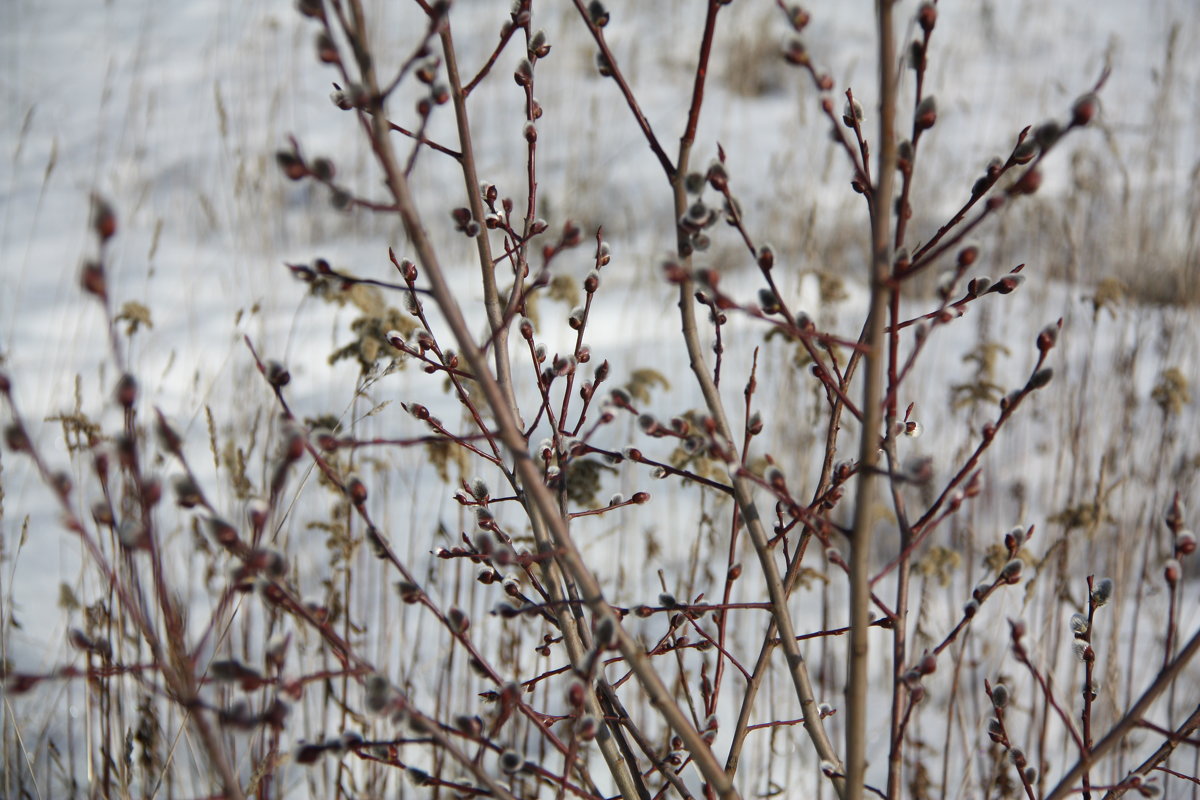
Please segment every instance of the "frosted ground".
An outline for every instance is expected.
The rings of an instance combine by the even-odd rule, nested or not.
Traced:
[[[270,402],[241,338],[249,334],[262,354],[285,361],[294,375],[288,396],[300,413],[356,416],[389,399],[445,405],[440,386],[409,370],[354,402],[355,366],[328,367],[325,356],[348,340],[353,314],[309,299],[281,264],[323,257],[356,274],[388,279],[387,245],[406,251],[396,222],[330,209],[326,193],[281,179],[272,156],[293,133],[308,153],[334,157],[341,179],[369,195],[379,186],[353,120],[329,103],[331,73],[313,63],[311,33],[286,2],[72,2],[9,0],[0,9],[0,91],[6,111],[0,132],[0,349],[21,405],[32,420],[73,408],[78,380],[85,410],[100,417],[113,378],[101,316],[78,288],[79,263],[94,252],[87,230],[88,194],[99,190],[117,207],[121,230],[111,251],[113,296],[146,304],[154,326],[133,336],[129,360],[156,404],[186,430],[219,504],[237,505],[207,458],[206,406],[226,436],[243,435],[256,410],[270,414]],[[1026,261],[1027,282],[1015,295],[985,301],[936,338],[909,390],[927,434],[911,446],[948,470],[972,411],[951,409],[950,386],[968,381],[973,369],[960,358],[985,339],[1008,346],[993,379],[1006,388],[1025,380],[1037,329],[1064,317],[1055,384],[1024,411],[988,459],[989,492],[970,520],[987,537],[1021,521],[1051,530],[1050,517],[1095,495],[1099,473],[1108,489],[1113,535],[1160,529],[1160,513],[1174,490],[1194,499],[1200,430],[1195,399],[1165,423],[1149,395],[1166,367],[1199,374],[1195,310],[1150,302],[1169,293],[1172,253],[1195,269],[1200,110],[1200,12],[1189,2],[1069,1],[942,4],[930,81],[943,113],[923,150],[934,166],[917,186],[918,232],[957,206],[990,156],[1006,151],[1019,128],[1058,115],[1111,63],[1101,126],[1075,137],[1053,159],[1041,194],[1006,222],[1003,254],[986,252],[983,270],[996,275]],[[609,82],[598,79],[583,32],[567,4],[549,2],[536,16],[555,49],[538,71],[541,212],[555,226],[570,218],[604,230],[615,251],[591,330],[592,353],[612,361],[615,375],[652,365],[672,382],[654,401],[664,416],[697,406],[675,336],[671,289],[659,281],[656,258],[672,241],[669,201],[656,164]],[[785,291],[830,329],[856,336],[862,315],[863,205],[846,188],[846,164],[827,142],[809,86],[776,57],[783,30],[771,3],[738,0],[728,12],[696,151],[702,164],[723,144],[750,226],[778,248]],[[59,527],[46,493],[7,452],[3,464],[3,602],[22,627],[6,631],[6,658],[23,671],[41,671],[72,657],[63,644],[71,618],[56,607],[60,582],[85,595],[97,588],[81,575],[75,543]],[[688,68],[701,22],[695,2],[614,3],[609,33],[663,142],[675,141],[687,104],[678,82]],[[509,53],[472,108],[482,176],[523,199],[521,122]],[[678,513],[695,495],[628,470],[610,488],[678,494],[671,502],[597,522],[593,553],[637,548],[650,530],[668,542],[660,566],[682,569],[689,550]],[[814,12],[810,49],[842,87],[852,86],[872,109],[868,3],[838,3]],[[779,458],[799,482],[809,481],[811,388],[791,383],[787,349],[763,347],[763,392],[782,410],[770,420],[772,440],[801,453]],[[455,505],[418,452],[389,455],[398,499],[378,515],[417,532],[462,524]],[[415,173],[429,221],[451,262],[471,263],[466,243],[453,237],[442,187],[460,185],[450,166],[425,152]],[[459,2],[453,22],[464,63],[478,64],[493,44],[506,2]],[[739,393],[760,331],[735,319],[726,361],[726,390]],[[750,300],[758,287],[731,237],[708,256]],[[1112,275],[1146,290],[1098,313],[1093,302],[1097,280]],[[361,432],[412,433],[414,424],[395,402],[359,423]],[[1101,575],[1137,568],[1100,540],[1078,554]],[[379,43],[390,43],[407,22],[405,4],[375,3]],[[957,585],[929,601],[929,627],[941,630],[966,595]],[[542,333],[552,348],[566,342],[566,307],[545,303]],[[625,603],[654,598],[658,581],[651,574],[623,576]],[[40,447],[57,463],[66,463],[59,428],[46,422],[33,431]],[[815,270],[844,278],[844,301],[822,306]],[[316,539],[297,567],[316,592],[325,553]],[[1019,592],[988,610],[995,625],[1026,612]],[[444,112],[432,123],[431,138],[452,143],[454,121]],[[409,539],[410,557],[427,560],[433,534]],[[589,259],[580,251],[559,266],[582,278]],[[1198,624],[1194,601],[1183,611],[1182,631]],[[462,269],[463,291],[474,292],[474,272]],[[28,515],[28,541],[17,546]]]

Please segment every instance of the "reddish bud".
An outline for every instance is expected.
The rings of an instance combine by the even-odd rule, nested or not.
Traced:
[[[106,242],[115,234],[117,226],[115,213],[111,205],[103,198],[93,193],[92,198],[92,212],[91,223],[93,230],[102,242]]]
[[[937,19],[937,8],[930,2],[923,2],[920,6],[917,13],[917,21],[925,34],[929,34],[935,26]]]
[[[300,157],[293,152],[289,151],[278,151],[276,154],[276,161],[281,170],[288,179],[295,181],[306,177],[310,172]]]
[[[1078,98],[1075,102],[1072,108],[1072,119],[1071,124],[1077,126],[1087,125],[1095,116],[1099,109],[1099,99],[1095,93],[1088,93]]]
[[[598,0],[591,0],[588,5],[588,16],[593,25],[598,28],[604,28],[608,23],[610,19],[610,15],[603,4]]]
[[[1017,195],[1025,194],[1030,195],[1036,193],[1042,182],[1042,173],[1037,169],[1031,169],[1022,175],[1009,191],[1010,194]]]
[[[922,99],[917,108],[915,118],[915,125],[918,130],[926,130],[932,128],[936,122],[937,118],[937,105],[935,97],[931,94]]]
[[[338,64],[341,60],[336,45],[330,36],[323,31],[317,34],[316,43],[316,50],[318,59],[321,63],[332,64]]]
[[[88,261],[83,264],[80,282],[84,290],[102,300],[106,299],[106,274],[102,264],[94,261]]]
[[[368,496],[368,492],[367,488],[361,479],[356,476],[351,476],[346,484],[346,492],[354,505],[359,506],[366,502]]]
[[[31,448],[31,443],[23,427],[18,423],[13,423],[5,428],[4,436],[7,447],[14,452],[28,452]]]
[[[1040,352],[1045,353],[1054,347],[1056,343],[1058,333],[1062,323],[1061,318],[1057,324],[1047,325],[1038,335],[1036,342]]]
[[[456,607],[451,607],[447,613],[447,622],[450,628],[451,632],[459,635],[463,634],[470,628],[470,620],[466,613]]]
[[[803,41],[798,38],[792,38],[785,46],[783,55],[786,61],[794,65],[801,66],[806,66],[810,64],[810,58],[806,47]]]

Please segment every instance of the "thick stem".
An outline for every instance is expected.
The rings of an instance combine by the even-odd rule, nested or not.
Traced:
[[[495,271],[487,228],[483,225],[484,211],[466,103],[467,99],[462,87],[449,20],[446,19],[441,35],[446,72],[451,88],[451,95],[458,131],[461,154],[460,159],[472,218],[481,226],[476,240],[484,293],[484,304],[494,350],[493,354],[497,379],[503,391],[508,405],[515,418],[521,419],[514,393],[508,349],[508,332],[495,275]]]
[[[873,193],[871,289],[871,300],[866,339],[865,372],[858,479],[850,557],[850,638],[846,708],[846,800],[862,800],[866,765],[868,682],[868,638],[870,618],[870,569],[871,541],[875,519],[875,482],[882,422],[882,400],[884,393],[884,331],[889,295],[889,275],[891,259],[891,202],[896,164],[895,133],[895,69],[896,63],[891,0],[877,0],[880,119],[879,130],[877,184]]]

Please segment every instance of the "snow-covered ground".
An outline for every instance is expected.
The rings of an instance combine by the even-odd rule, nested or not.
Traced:
[[[385,401],[396,401],[356,424],[363,434],[413,435],[421,431],[397,401],[449,408],[440,384],[410,369],[373,386],[368,400],[354,401],[355,366],[326,364],[328,353],[349,340],[354,311],[310,300],[282,264],[326,256],[338,269],[393,280],[386,247],[407,251],[396,220],[331,209],[325,191],[281,178],[273,154],[294,134],[307,154],[332,156],[341,180],[371,198],[384,194],[359,128],[328,101],[333,72],[314,63],[311,29],[285,1],[7,0],[0,7],[0,272],[0,355],[39,447],[60,467],[68,463],[60,427],[43,418],[74,409],[78,385],[84,413],[114,422],[108,396],[115,377],[99,308],[79,290],[79,263],[96,254],[87,224],[90,192],[100,192],[117,208],[119,232],[108,252],[113,298],[147,305],[154,325],[133,335],[128,357],[151,400],[188,434],[196,464],[218,504],[238,514],[238,503],[208,454],[207,407],[223,440],[245,435],[274,409],[241,337],[292,369],[289,398],[300,416],[356,416]],[[960,523],[985,546],[1018,521],[1039,526],[1035,554],[1063,532],[1050,518],[1093,497],[1101,475],[1114,519],[1071,553],[1085,573],[1139,569],[1119,547],[1141,536],[1162,538],[1161,511],[1174,491],[1195,498],[1200,431],[1195,399],[1164,425],[1150,393],[1166,367],[1200,375],[1196,311],[1127,299],[1112,311],[1094,312],[1092,276],[1118,275],[1131,283],[1157,265],[1097,261],[1106,252],[1128,255],[1149,229],[1156,252],[1184,252],[1194,238],[1194,171],[1200,160],[1200,13],[1191,0],[1132,3],[1115,0],[943,3],[927,88],[939,97],[939,123],[921,144],[926,169],[915,188],[917,240],[962,202],[989,158],[1008,151],[1021,127],[1057,117],[1111,65],[1100,124],[1074,136],[1050,161],[1042,192],[1005,222],[1003,255],[984,249],[981,271],[996,276],[1025,261],[1027,281],[1014,295],[982,299],[963,320],[935,334],[905,396],[927,431],[905,455],[932,454],[943,478],[992,410],[954,410],[950,388],[974,375],[963,356],[985,340],[1005,345],[992,379],[1007,390],[1024,382],[1042,325],[1065,318],[1053,384],[1031,400],[985,461],[989,491]],[[672,289],[659,280],[657,258],[673,241],[669,194],[657,164],[610,81],[597,77],[588,38],[570,3],[535,4],[535,25],[545,28],[554,50],[538,69],[540,209],[554,230],[567,219],[604,228],[614,252],[588,333],[594,357],[611,361],[618,384],[633,368],[654,367],[672,384],[655,395],[653,410],[667,416],[700,406],[678,337]],[[725,11],[694,158],[703,166],[722,146],[752,234],[776,245],[783,290],[823,325],[852,338],[862,322],[866,211],[848,189],[845,159],[829,144],[810,82],[777,57],[785,32],[774,3],[738,0]],[[84,595],[98,591],[45,491],[18,457],[3,454],[2,600],[22,627],[9,633],[5,657],[22,670],[43,671],[71,656],[62,643],[73,618],[56,606],[59,582]],[[659,591],[654,567],[683,582],[695,534],[694,491],[627,469],[605,491],[647,489],[667,501],[588,520],[576,529],[621,603],[651,601]],[[697,1],[613,2],[608,37],[669,153],[677,141],[687,109],[689,68],[703,20]],[[759,375],[770,451],[800,487],[813,483],[813,392],[791,369],[791,350],[777,342],[763,345]],[[524,205],[525,187],[520,93],[510,77],[518,49],[511,48],[472,100],[481,176]],[[461,527],[455,504],[419,452],[387,455],[395,499],[375,509],[377,518],[411,529],[406,553],[425,568],[438,522]],[[816,62],[873,108],[870,2],[814,6],[808,46]],[[455,165],[425,151],[414,175],[425,216],[467,300],[479,299],[468,243],[453,235],[449,209],[463,204]],[[461,59],[470,74],[492,48],[509,4],[500,0],[460,0],[452,18]],[[373,2],[375,47],[390,57],[408,52],[420,17],[407,3]],[[727,330],[724,387],[734,409],[762,329],[736,316]],[[944,631],[979,575],[978,555],[946,590],[929,583],[924,628]],[[746,302],[759,286],[731,231],[721,230],[707,258]],[[327,554],[315,532],[297,531],[290,542],[308,591],[318,593]],[[543,300],[540,340],[565,348],[569,307]],[[642,552],[651,533],[663,547],[657,563],[627,572],[609,552]],[[1015,590],[986,612],[997,632],[1006,617],[1034,614]],[[822,307],[814,271],[842,276],[847,299]],[[454,143],[453,115],[445,108],[432,119],[430,138]],[[591,264],[585,248],[563,257],[557,267],[581,279]],[[975,653],[994,667],[1006,650],[1000,633]],[[822,625],[817,602],[797,608],[801,628]],[[402,92],[393,107],[397,122],[412,122],[412,99]],[[436,647],[414,661],[411,681],[443,655]],[[617,447],[636,439],[629,425],[605,443]],[[1198,624],[1194,602],[1180,616],[1185,632]],[[1085,185],[1105,202],[1079,205]]]

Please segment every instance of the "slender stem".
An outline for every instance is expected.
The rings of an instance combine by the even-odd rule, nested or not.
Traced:
[[[1044,796],[1045,800],[1061,800],[1075,792],[1075,782],[1093,765],[1119,744],[1132,729],[1137,726],[1148,709],[1175,680],[1200,648],[1200,631],[1197,631],[1171,662],[1157,675],[1155,679],[1126,713],[1095,746],[1070,769],[1050,792]]]
[[[515,461],[515,469],[526,495],[548,529],[558,551],[557,557],[575,582],[598,623],[613,626],[616,643],[652,703],[667,723],[680,737],[702,775],[722,798],[733,800],[739,796],[707,744],[675,703],[669,690],[641,646],[623,628],[571,537],[553,495],[544,482],[502,388],[486,363],[486,358],[476,343],[451,288],[447,282],[429,236],[417,211],[408,182],[397,162],[379,113],[373,118],[372,145],[384,171],[389,189],[395,199],[399,214],[431,286],[431,290],[496,419],[499,436]]]

